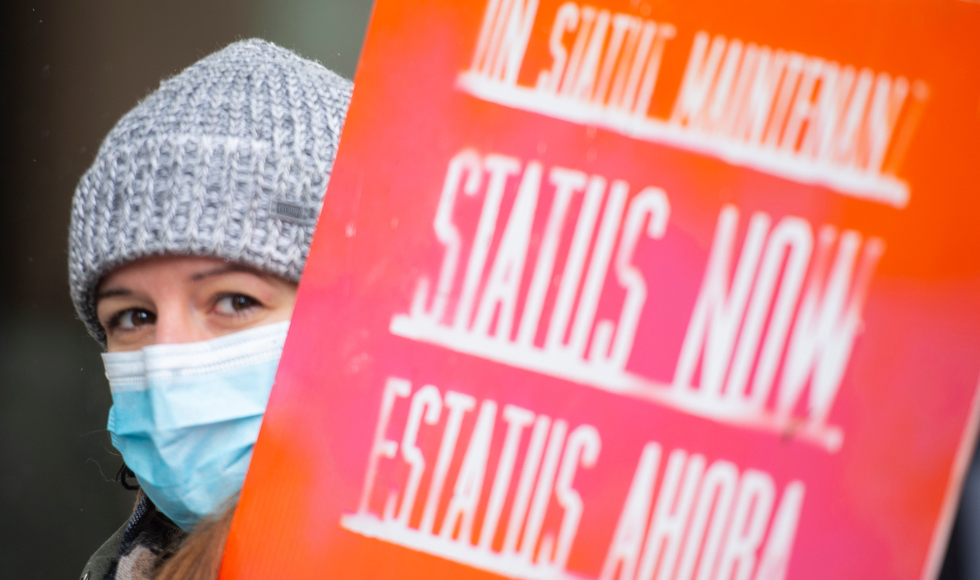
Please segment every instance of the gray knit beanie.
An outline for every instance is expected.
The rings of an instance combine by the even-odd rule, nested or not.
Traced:
[[[120,120],[105,139],[92,166],[80,180],[73,199],[69,243],[69,275],[71,296],[76,310],[92,334],[105,346],[105,335],[96,315],[95,294],[102,277],[117,267],[140,258],[165,254],[219,257],[297,282],[301,276],[333,163],[353,84],[320,65],[269,42],[253,39],[235,43],[203,59],[167,81]]]

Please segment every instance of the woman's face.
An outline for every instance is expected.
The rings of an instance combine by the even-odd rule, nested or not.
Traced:
[[[99,320],[106,332],[108,352],[137,350],[149,345],[194,342],[209,339],[266,324],[287,320],[291,317],[296,297],[296,285],[276,276],[214,258],[169,256],[143,259],[120,267],[104,277],[97,291],[97,311]]]

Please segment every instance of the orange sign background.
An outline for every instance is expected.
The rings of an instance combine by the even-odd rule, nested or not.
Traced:
[[[980,4],[965,2],[610,2],[379,0],[368,32],[352,104],[275,387],[226,551],[223,578],[390,578],[579,577],[627,580],[662,578],[935,578],[976,431],[980,369],[980,200]]]

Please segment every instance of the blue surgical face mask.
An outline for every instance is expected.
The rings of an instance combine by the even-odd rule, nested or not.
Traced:
[[[140,486],[157,507],[184,530],[191,530],[202,517],[214,513],[221,504],[241,490],[279,362],[289,323],[284,321],[201,342],[147,346],[139,351],[102,354],[114,401],[107,421],[113,445],[120,451],[126,464],[135,474]]]

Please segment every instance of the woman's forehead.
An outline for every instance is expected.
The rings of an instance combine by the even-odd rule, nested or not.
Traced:
[[[262,277],[266,275],[248,266],[213,257],[189,256],[155,256],[141,259],[116,268],[102,278],[100,290],[116,285],[124,285],[146,281],[156,280],[196,282],[218,275],[235,272],[243,272]]]

